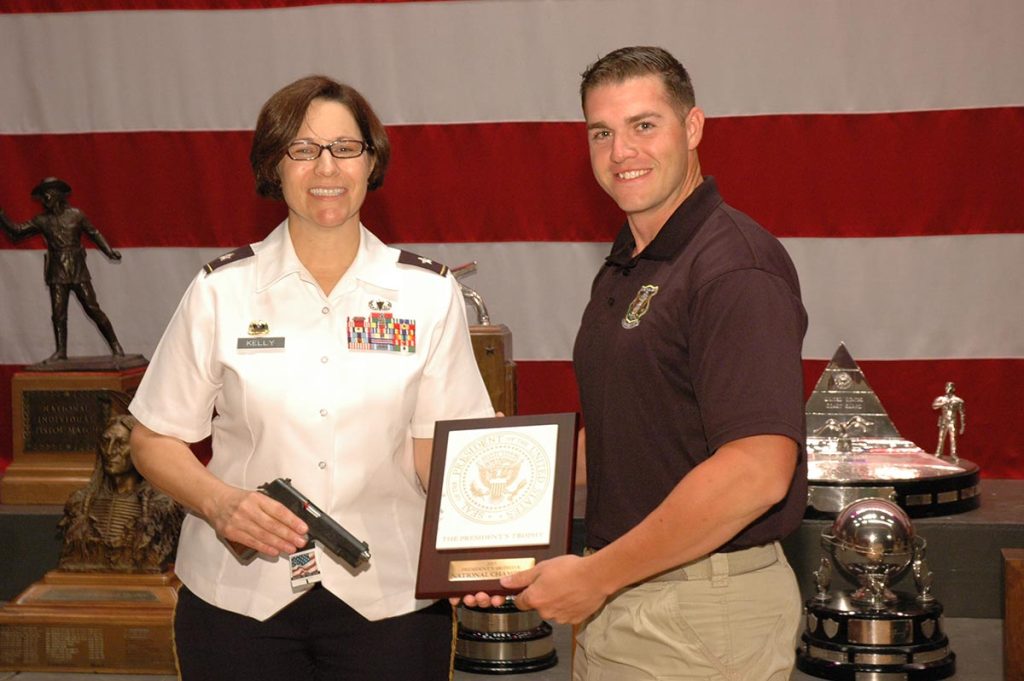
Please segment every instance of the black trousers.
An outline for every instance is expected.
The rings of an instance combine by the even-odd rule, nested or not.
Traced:
[[[449,678],[452,661],[452,607],[443,600],[419,611],[378,621],[367,620],[327,590],[318,585],[264,622],[212,606],[182,587],[175,613],[174,632],[181,681],[286,681],[293,678],[308,681],[444,681]]]

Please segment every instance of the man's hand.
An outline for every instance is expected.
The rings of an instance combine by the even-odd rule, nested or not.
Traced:
[[[498,595],[492,596],[484,592],[479,592],[475,594],[468,594],[462,597],[452,597],[448,599],[452,606],[457,606],[460,604],[470,607],[484,608],[491,607],[499,607],[507,602],[507,597]]]
[[[574,555],[563,555],[540,563],[531,569],[501,578],[502,587],[513,589],[524,589],[515,598],[516,607],[521,610],[535,609],[544,619],[564,624],[576,624],[585,620],[602,606],[609,595],[600,580],[597,572],[588,568],[587,559]]]

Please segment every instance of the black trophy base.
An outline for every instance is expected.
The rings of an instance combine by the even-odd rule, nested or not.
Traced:
[[[862,498],[885,498],[894,501],[912,518],[932,517],[957,514],[979,508],[981,500],[979,488],[980,469],[976,464],[961,458],[958,463],[963,472],[944,475],[904,480],[879,480],[831,481],[809,478],[808,505],[805,517],[813,519],[834,519],[846,505]]]
[[[535,611],[520,611],[511,603],[494,608],[472,608],[463,606],[459,608],[459,622],[454,667],[460,671],[482,674],[514,674],[540,671],[555,666],[558,662],[553,640],[551,626],[542,620]]]
[[[880,609],[854,603],[849,592],[838,592],[825,601],[813,597],[805,603],[806,625],[797,654],[797,668],[806,674],[835,681],[920,681],[946,679],[955,674],[955,657],[943,628],[942,606],[936,601],[921,602],[908,594],[896,592],[897,600]]]

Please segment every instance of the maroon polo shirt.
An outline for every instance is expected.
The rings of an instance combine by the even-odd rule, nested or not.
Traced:
[[[801,349],[807,323],[795,268],[780,242],[746,215],[725,204],[710,176],[688,197],[639,256],[631,257],[635,243],[627,224],[622,228],[602,269],[598,272],[575,344],[574,360],[587,436],[587,544],[597,549],[617,539],[647,516],[691,469],[714,454],[725,443],[754,434],[781,434],[800,444],[800,461],[787,497],[720,549],[727,552],[782,538],[799,524],[806,507],[806,461]]]

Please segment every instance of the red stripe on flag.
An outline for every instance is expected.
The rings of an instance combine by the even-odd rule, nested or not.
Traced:
[[[737,117],[709,120],[702,144],[702,169],[718,178],[724,197],[782,237],[875,237],[1024,232],[1020,178],[1024,170],[1024,107],[901,114]],[[582,123],[493,123],[481,124],[391,126],[394,154],[383,189],[367,198],[363,220],[386,242],[610,241],[623,217],[592,179]],[[0,157],[5,160],[5,179],[0,188],[0,203],[15,220],[25,220],[39,209],[29,199],[29,191],[44,176],[57,175],[74,186],[73,200],[117,247],[206,246],[229,247],[261,239],[284,214],[282,206],[255,197],[248,160],[251,132],[162,132],[0,136]]]
[[[901,434],[926,450],[933,451],[937,440],[937,413],[930,408],[932,399],[942,393],[947,380],[955,382],[958,394],[966,401],[967,430],[959,441],[962,457],[981,465],[983,477],[1024,479],[1024,449],[1019,442],[1018,419],[1005,417],[1015,411],[1004,403],[1005,396],[1016,394],[1018,386],[1024,385],[1024,360],[907,360],[903,361],[858,361],[859,365]],[[517,365],[519,414],[531,414],[579,411],[579,401],[571,361],[540,362],[518,361]],[[0,365],[0,472],[9,464],[13,448],[10,379],[20,366]],[[805,392],[809,394],[827,363],[823,360],[806,360],[804,364]],[[205,445],[198,448],[202,456],[208,456]]]
[[[982,477],[1024,479],[1024,447],[1020,443],[1018,419],[1005,417],[1014,410],[1006,408],[1005,396],[1015,394],[1017,386],[1024,384],[1024,360],[933,360],[857,361],[901,435],[927,451],[934,451],[937,441],[937,414],[930,406],[934,397],[943,394],[946,381],[953,381],[966,406],[966,430],[959,440],[961,456],[982,466]],[[580,410],[572,364],[567,362],[517,362],[520,413],[529,414]],[[827,364],[826,360],[804,360],[805,394],[809,395]]]
[[[282,8],[304,6],[338,4],[362,4],[424,2],[435,2],[440,0],[246,0],[0,0],[0,13],[41,13],[138,10],[232,10]]]

